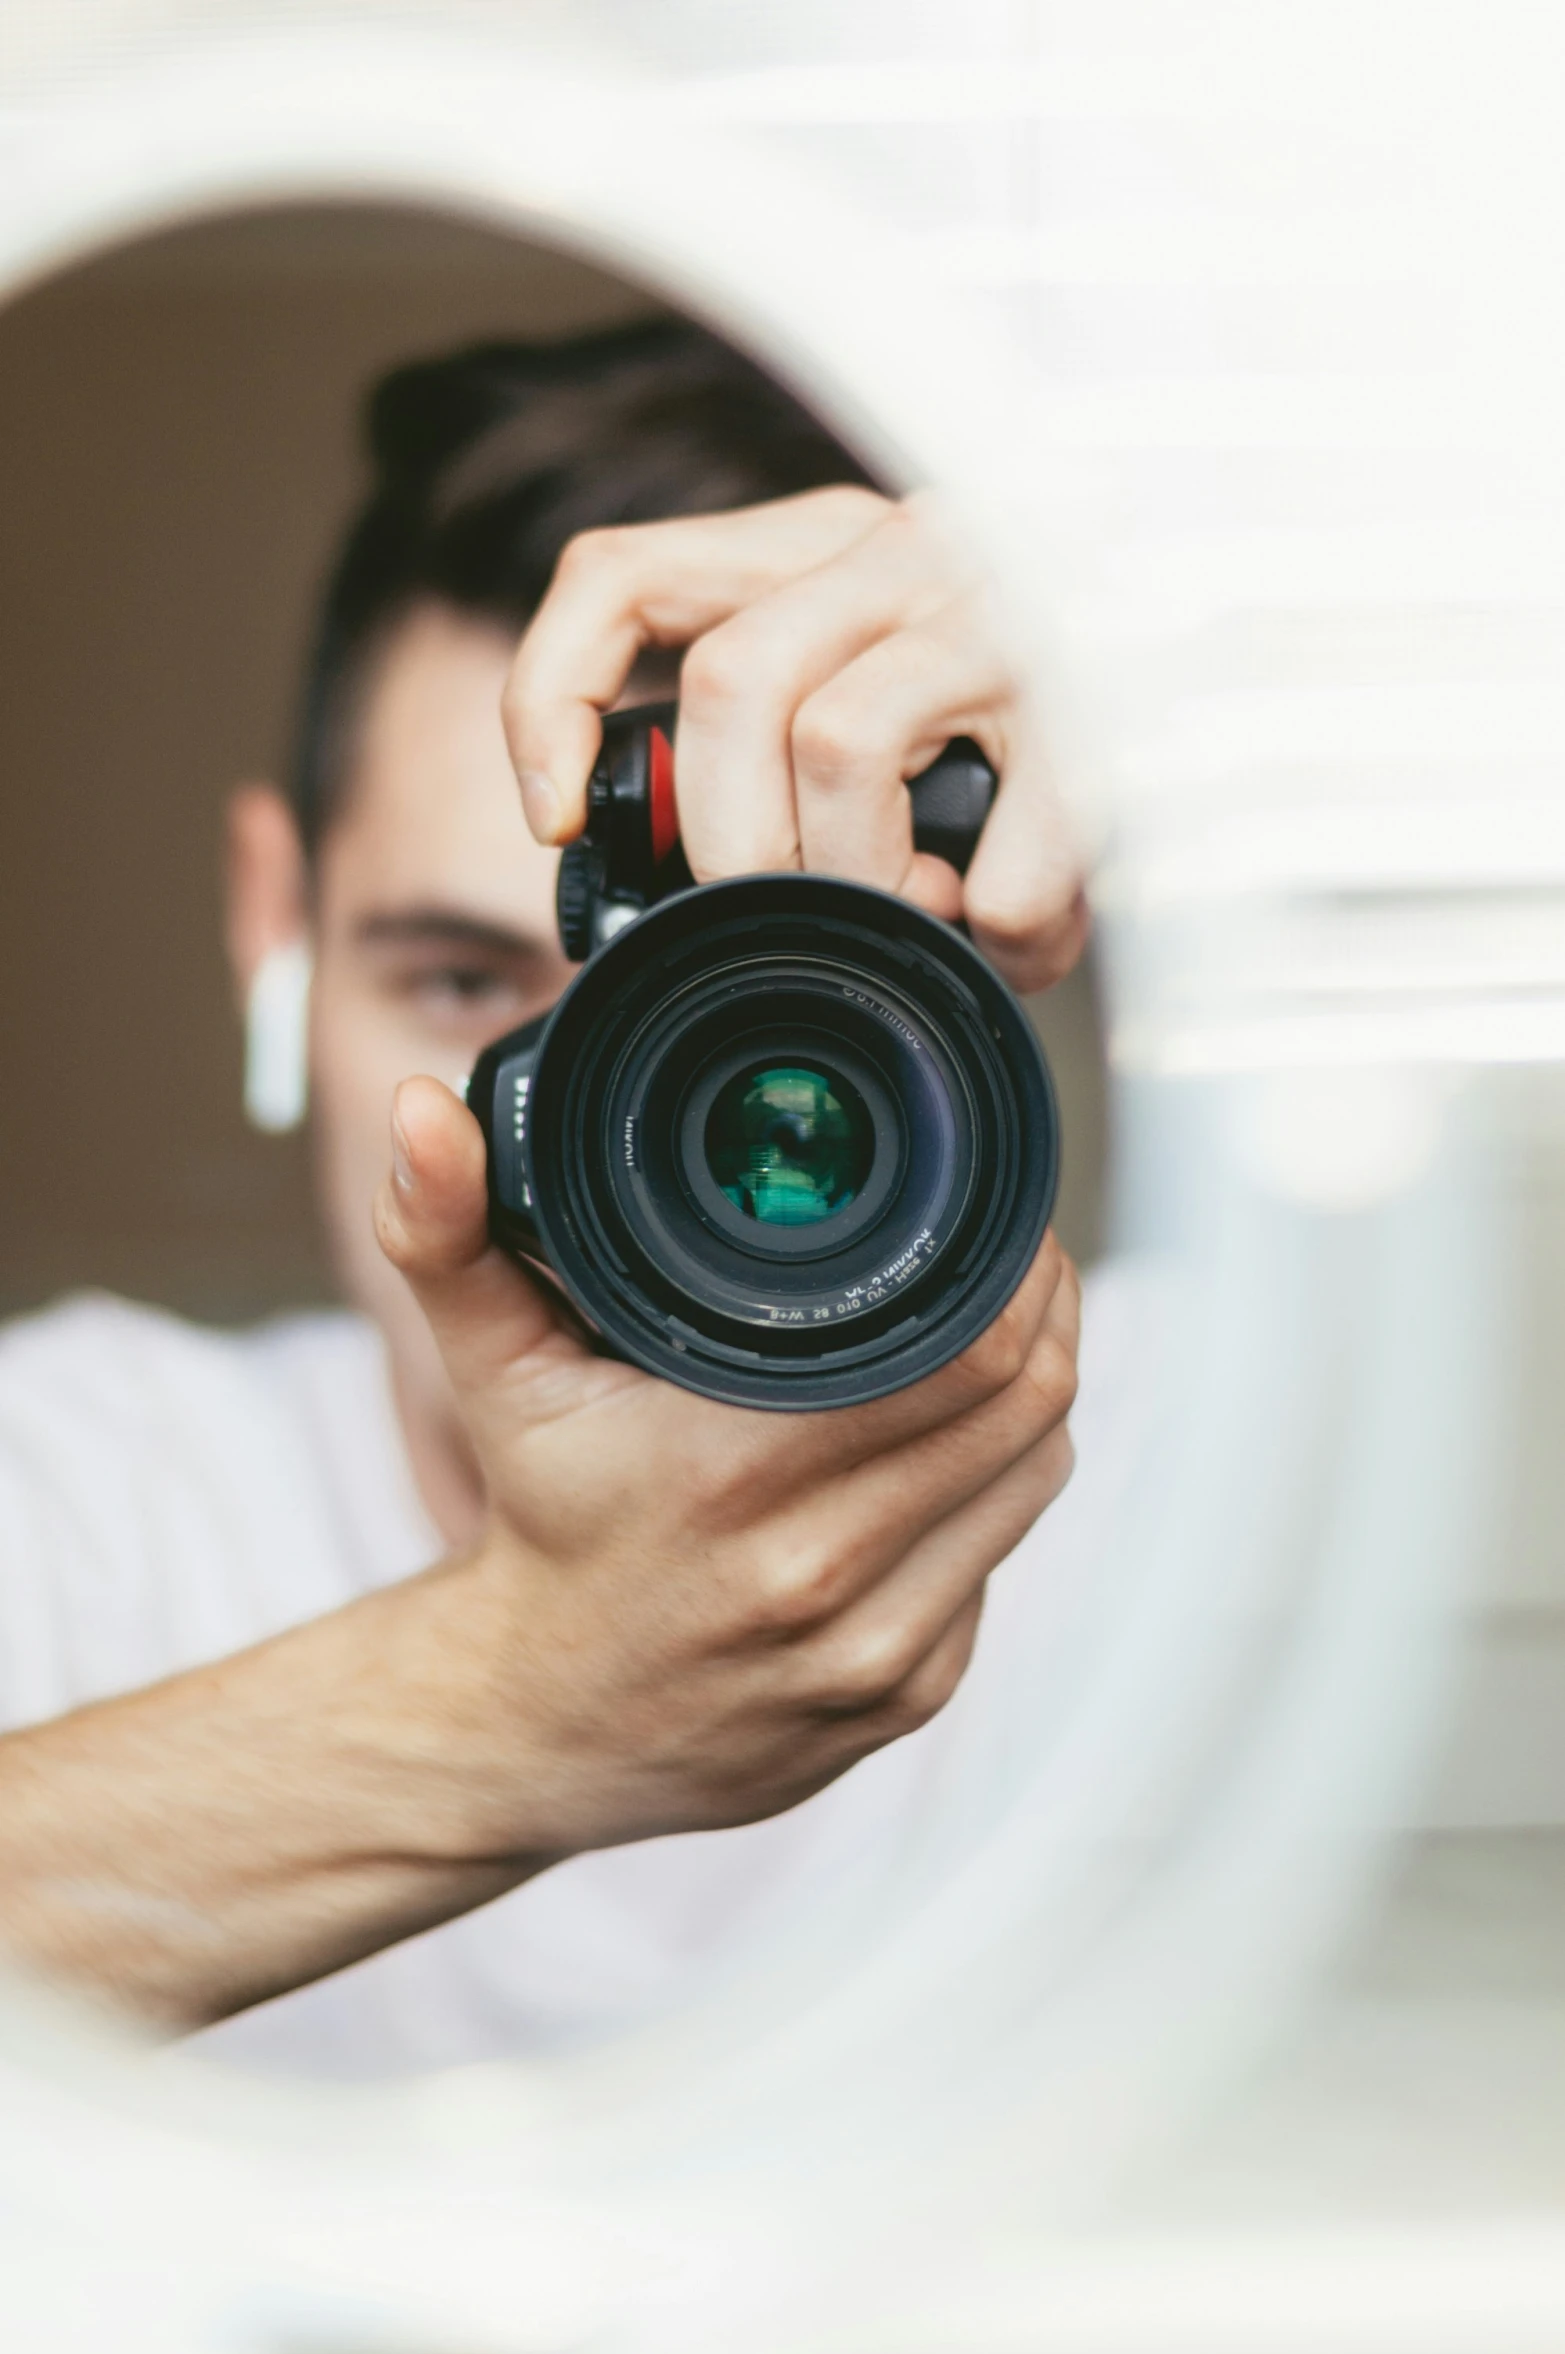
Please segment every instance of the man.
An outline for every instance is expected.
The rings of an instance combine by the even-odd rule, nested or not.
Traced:
[[[551,920],[555,847],[579,829],[600,712],[680,677],[677,802],[697,878],[801,864],[883,885],[955,918],[1019,986],[1043,986],[1080,950],[1083,908],[978,582],[919,503],[893,504],[788,397],[697,329],[660,324],[546,349],[499,345],[398,373],[371,405],[375,486],[331,580],[307,692],[293,799],[253,786],[233,803],[230,941],[241,993],[306,941],[314,958],[308,1051],[322,1206],[353,1317],[298,1318],[251,1336],[212,1336],[119,1302],[70,1302],[0,1340],[0,1905],[7,1944],[24,1962],[182,2032],[220,2021],[231,2049],[339,2071],[435,2063],[601,2031],[676,1999],[783,1902],[808,1903],[908,1817],[974,1645],[988,1579],[1066,1483],[1076,1347],[1077,1284],[1052,1237],[1000,1322],[963,1359],[895,1398],[830,1415],[772,1416],[713,1406],[596,1355],[546,1291],[486,1244],[481,1137],[453,1090],[485,1041],[547,1004],[569,980]],[[912,852],[903,782],[957,732],[982,741],[1004,782],[968,878]]]

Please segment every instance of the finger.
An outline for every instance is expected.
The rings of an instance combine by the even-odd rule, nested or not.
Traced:
[[[1068,1262],[1042,1324],[1016,1380],[980,1407],[915,1443],[864,1467],[840,1484],[841,1510],[854,1514],[873,1535],[861,1550],[845,1592],[864,1592],[893,1572],[917,1536],[977,1499],[1064,1423],[1075,1400],[1079,1335],[1079,1283]]]
[[[1043,1331],[1057,1292],[1065,1285],[1074,1301],[1076,1273],[1052,1229],[1045,1236],[1021,1283],[984,1332],[953,1360],[908,1388],[858,1407],[836,1410],[829,1418],[846,1465],[869,1462],[902,1448],[911,1448],[1010,1387],[1024,1369]]]
[[[1016,684],[977,597],[952,599],[920,623],[885,636],[844,667],[798,707],[792,724],[791,759],[803,866],[894,891],[906,891],[914,868],[912,809],[906,787],[958,734],[975,738],[1001,777],[1008,773],[1017,711]]]
[[[1042,1248],[1011,1310],[1019,1338],[986,1336],[961,1359],[908,1390],[864,1406],[788,1416],[716,1403],[650,1380],[627,1414],[615,1400],[601,1428],[604,1475],[619,1491],[644,1479],[689,1498],[712,1537],[744,1535],[732,1600],[740,1617],[783,1634],[807,1627],[893,1565],[922,1526],[948,1508],[958,1480],[942,1466],[946,1492],[919,1471],[921,1434],[958,1420],[1014,1381],[1043,1322],[1046,1303],[1065,1282],[1074,1318],[1075,1273],[1051,1237]],[[894,1453],[897,1466],[883,1484],[856,1504],[847,1481],[859,1466]],[[764,1562],[752,1554],[748,1537],[772,1514]],[[1001,1458],[998,1433],[989,1436],[990,1467]]]
[[[867,1710],[828,1705],[820,1711],[811,1747],[821,1764],[800,1795],[811,1795],[866,1756],[926,1724],[953,1696],[969,1666],[981,1621],[985,1592],[982,1586],[964,1604],[928,1653],[896,1689]],[[790,1705],[785,1722],[790,1765],[797,1759],[799,1748],[799,1713],[797,1699]]]
[[[944,1427],[829,1482],[815,1484],[806,1502],[774,1532],[774,1611],[780,1627],[803,1632],[850,1610],[874,1589],[900,1579],[923,1536],[987,1494],[1062,1429],[1074,1401],[1079,1330],[1079,1284],[1068,1263],[1024,1364],[1005,1390]]]
[[[1022,713],[1018,720],[998,795],[966,877],[963,909],[975,943],[1016,990],[1044,989],[1065,976],[1082,952],[1089,928],[1083,862],[1073,828],[1053,786],[1037,732]]]
[[[772,1497],[780,1509],[818,1494],[822,1484],[903,1449],[910,1463],[920,1442],[1009,1387],[1026,1364],[1058,1286],[1076,1279],[1053,1233],[1048,1234],[1016,1292],[984,1334],[947,1365],[905,1389],[861,1405],[785,1416],[750,1408],[710,1405],[699,1439],[709,1461],[718,1461],[733,1498],[733,1526],[752,1525],[758,1501]],[[688,1395],[671,1389],[666,1392],[663,1437],[673,1457],[694,1435]],[[874,1531],[866,1530],[865,1544],[874,1543]]]
[[[919,508],[891,507],[877,527],[815,567],[751,601],[692,645],[683,665],[675,781],[682,842],[699,882],[797,865],[801,846],[794,788],[794,732],[799,708],[872,645],[950,601],[961,576],[959,560]],[[906,839],[896,881],[902,881],[912,850]],[[887,791],[901,782],[893,772]]]
[[[1052,987],[1073,971],[1085,950],[1091,933],[1090,907],[1085,891],[1081,889],[1057,917],[1052,916],[1032,934],[1024,950],[1015,953],[1007,944],[1003,931],[992,923],[975,933],[990,961],[1004,973],[1018,991],[1036,993]]]
[[[987,1596],[988,1579],[961,1607],[930,1650],[892,1696],[887,1705],[896,1725],[895,1738],[903,1731],[918,1730],[940,1713],[955,1695],[971,1663]]]
[[[392,1114],[392,1168],[380,1187],[373,1216],[381,1249],[409,1282],[434,1332],[452,1380],[464,1394],[482,1390],[548,1342],[587,1354],[545,1292],[488,1241],[484,1137],[474,1116],[443,1083],[417,1076],[398,1087]]]
[[[928,913],[949,924],[961,921],[963,909],[963,880],[958,871],[942,858],[916,851],[901,888],[901,896]]]
[[[1075,1461],[1068,1432],[1062,1425],[1049,1433],[978,1496],[919,1538],[895,1573],[799,1647],[796,1664],[800,1691],[826,1713],[895,1712],[955,1623],[980,1600],[986,1579],[1011,1553],[1068,1482]]]
[[[521,642],[505,688],[502,709],[507,740],[532,832],[545,845],[573,839],[585,823],[587,782],[601,737],[601,714],[617,701],[642,650],[652,646],[685,646],[773,587],[812,568],[874,527],[888,505],[877,493],[846,484],[734,512],[625,526],[578,535],[564,551],[549,589]]]

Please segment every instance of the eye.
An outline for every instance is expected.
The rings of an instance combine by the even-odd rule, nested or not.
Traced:
[[[520,1023],[547,1003],[552,992],[542,976],[534,983],[532,977],[481,959],[446,959],[405,969],[393,985],[417,1018],[432,1031],[468,1040],[488,1039]]]
[[[366,927],[364,974],[373,992],[430,1035],[473,1045],[497,1036],[546,1009],[571,977],[561,958],[525,941],[493,946],[486,940],[401,938],[397,932],[420,927],[395,919],[382,919],[378,928],[390,937],[376,937],[376,927]]]
[[[509,976],[480,965],[450,965],[425,972],[417,985],[423,994],[467,1006],[483,1004],[499,996],[515,994],[515,983]]]

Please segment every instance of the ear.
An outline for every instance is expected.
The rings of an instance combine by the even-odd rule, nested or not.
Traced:
[[[237,787],[229,800],[227,822],[226,895],[226,942],[238,1003],[246,1006],[263,959],[280,949],[303,945],[308,935],[307,865],[294,814],[282,794],[270,784],[252,783]]]

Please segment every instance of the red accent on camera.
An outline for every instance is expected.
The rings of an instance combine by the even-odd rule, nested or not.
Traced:
[[[675,847],[679,838],[679,823],[674,791],[673,749],[669,739],[662,729],[655,726],[650,729],[650,834],[654,861],[660,863]]]

